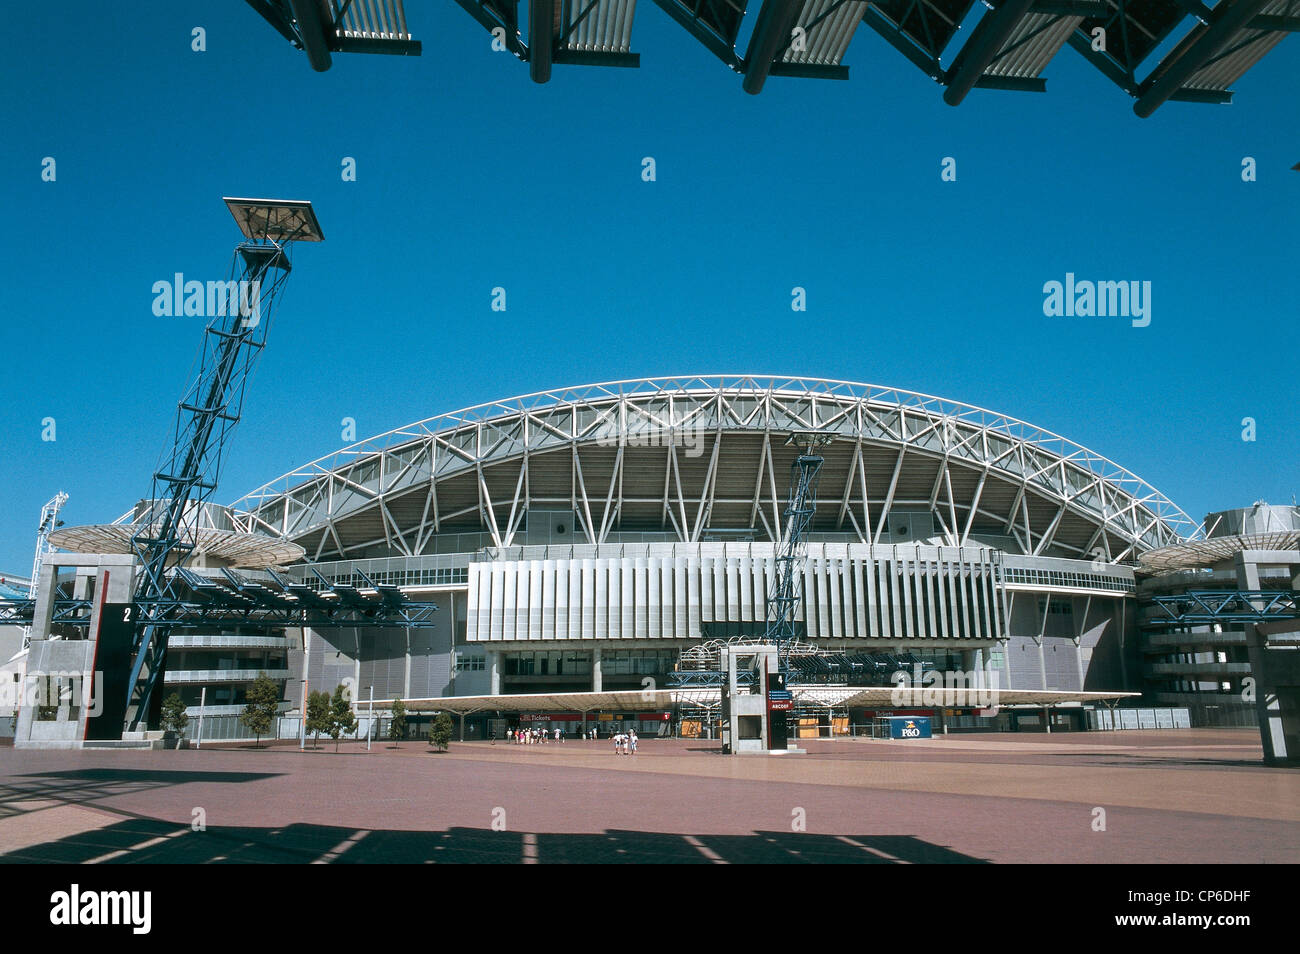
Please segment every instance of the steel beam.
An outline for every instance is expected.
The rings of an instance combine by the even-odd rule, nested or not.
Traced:
[[[962,48],[944,78],[947,87],[943,94],[944,101],[953,106],[958,106],[981,78],[1020,22],[1034,7],[1035,0],[1005,0],[996,9],[984,15],[974,28],[971,38]]]
[[[1161,105],[1182,89],[1183,84],[1209,61],[1238,31],[1247,27],[1270,0],[1224,0],[1219,7],[1226,7],[1211,25],[1196,27],[1186,40],[1163,59],[1140,88],[1141,92],[1133,108],[1138,117],[1147,118]]]
[[[529,61],[530,77],[535,83],[544,84],[550,80],[554,47],[554,25],[556,6],[556,0],[529,0]]]
[[[760,93],[776,58],[789,45],[793,28],[803,7],[803,0],[763,0],[744,61],[744,79],[741,85],[745,92],[754,95]]]
[[[332,64],[328,36],[333,24],[326,24],[322,15],[321,5],[312,0],[288,0],[305,53],[312,68],[319,72],[327,71]]]

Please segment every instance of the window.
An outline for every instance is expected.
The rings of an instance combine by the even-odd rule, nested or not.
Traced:
[[[486,667],[486,660],[484,656],[478,655],[473,656],[458,654],[456,658],[456,672],[465,672],[484,671]]]

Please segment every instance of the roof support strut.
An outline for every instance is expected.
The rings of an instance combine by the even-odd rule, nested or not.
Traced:
[[[1195,73],[1237,32],[1247,26],[1269,0],[1226,0],[1214,9],[1227,8],[1211,25],[1197,27],[1188,37],[1191,42],[1185,46],[1181,44],[1162,61],[1144,83],[1134,107],[1137,116],[1147,118],[1160,106],[1178,92],[1186,81]]]
[[[553,50],[554,43],[553,28],[555,16],[555,0],[529,0],[529,51],[530,77],[535,83],[543,84],[549,81],[551,77]]]
[[[309,63],[314,70],[321,72],[327,71],[331,65],[331,55],[328,47],[327,26],[322,17],[321,5],[311,0],[288,0]]]
[[[742,86],[745,92],[754,95],[760,93],[776,58],[791,42],[791,34],[803,6],[803,0],[763,0],[745,60],[745,74]]]
[[[958,106],[976,84],[1021,21],[1033,8],[1035,0],[1004,0],[996,9],[980,18],[974,29],[970,40],[963,46],[945,77],[947,85],[942,97],[949,105]]]

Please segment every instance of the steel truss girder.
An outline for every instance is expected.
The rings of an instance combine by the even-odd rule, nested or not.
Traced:
[[[1271,590],[1207,591],[1194,590],[1180,595],[1152,597],[1151,602],[1165,614],[1146,621],[1145,626],[1166,626],[1170,624],[1201,624],[1236,621],[1259,621],[1300,617],[1300,592]]]
[[[467,513],[450,514],[439,503],[438,482],[464,472],[527,458],[538,453],[602,442],[634,443],[638,434],[671,434],[674,429],[706,429],[719,434],[830,430],[856,445],[894,446],[905,452],[985,470],[1053,502],[1066,502],[1069,512],[1105,528],[1103,547],[1109,551],[1112,535],[1125,553],[1180,541],[1199,532],[1199,525],[1139,478],[1098,454],[1051,433],[994,412],[911,392],[823,380],[738,377],[663,379],[622,382],[528,395],[433,418],[358,443],[292,472],[237,501],[241,529],[300,539],[319,530],[318,557],[331,543],[345,556],[334,524],[340,519],[416,489],[424,498],[421,522],[411,533],[417,555],[445,521]],[[664,516],[685,540],[694,536],[696,519],[687,520],[671,500],[677,484],[670,460]],[[538,487],[525,484],[522,498],[500,502],[502,515],[538,500]],[[490,529],[497,518],[485,499],[477,508],[482,524]],[[609,522],[592,510],[598,536],[609,532]],[[862,532],[882,515],[863,513]],[[504,545],[509,545],[513,529],[497,527]],[[624,501],[617,491],[610,505],[621,510]],[[609,498],[602,485],[596,505]],[[368,466],[378,477],[359,475]]]

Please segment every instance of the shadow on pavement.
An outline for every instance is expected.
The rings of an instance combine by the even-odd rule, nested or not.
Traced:
[[[593,834],[579,833],[539,834],[458,828],[435,832],[371,830],[312,825],[293,825],[281,828],[212,828],[197,832],[184,825],[148,819],[129,819],[112,825],[0,855],[0,863],[80,863],[94,859],[105,863],[164,864],[239,863],[769,863],[846,864],[981,863],[985,861],[909,836],[840,836],[787,832],[758,832],[742,835],[688,835],[612,830]]]

